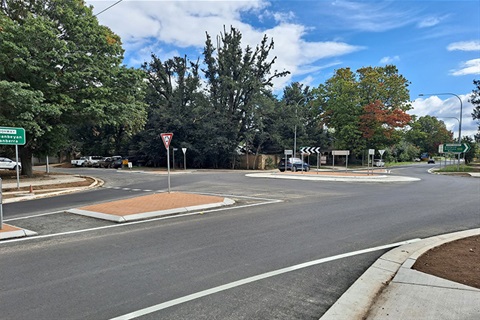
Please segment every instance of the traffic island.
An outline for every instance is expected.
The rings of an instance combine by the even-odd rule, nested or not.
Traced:
[[[121,223],[158,217],[184,213],[198,211],[223,206],[232,205],[236,202],[228,198],[217,196],[204,195],[176,192],[170,193],[161,193],[138,197],[77,208],[70,209],[65,212]]]
[[[0,240],[10,239],[14,238],[18,238],[37,235],[37,233],[29,230],[20,228],[3,223],[2,225],[2,229],[0,229]]]
[[[420,181],[420,179],[412,177],[390,175],[390,171],[387,169],[382,169],[378,170],[375,170],[373,174],[366,171],[320,171],[298,172],[279,172],[275,171],[271,172],[251,173],[245,175],[248,177],[261,178],[286,179],[296,180],[319,181],[344,182],[370,182],[381,183],[404,182]]]

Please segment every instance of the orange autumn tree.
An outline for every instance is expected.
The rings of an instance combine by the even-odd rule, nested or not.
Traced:
[[[367,149],[392,149],[401,141],[403,133],[401,129],[409,123],[410,117],[406,112],[411,109],[410,96],[408,88],[410,83],[398,70],[393,64],[380,67],[363,67],[354,72],[347,68],[336,70],[335,75],[319,86],[313,92],[316,98],[313,103],[319,106],[322,122],[329,130],[329,137],[332,142],[331,148],[342,148],[350,150],[350,159],[361,159]]]
[[[365,67],[357,70],[358,80],[358,93],[360,98],[361,108],[361,114],[359,117],[359,129],[367,147],[376,149],[392,147],[401,140],[402,133],[399,129],[403,128],[411,122],[411,118],[406,112],[411,109],[410,98],[408,87],[410,83],[406,78],[399,73],[395,65],[387,65],[383,67]]]
[[[403,110],[399,108],[387,108],[380,100],[376,100],[375,102],[368,104],[363,107],[363,113],[360,117],[360,131],[363,132],[363,138],[369,141],[369,145],[383,145],[396,143],[399,137],[399,133],[397,129],[407,126],[411,120],[411,116],[409,115]]]

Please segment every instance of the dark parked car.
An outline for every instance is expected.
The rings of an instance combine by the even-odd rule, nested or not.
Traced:
[[[431,158],[429,159],[428,160],[428,164],[435,164],[435,160]]]
[[[123,166],[123,159],[120,158],[115,160],[110,164],[110,168],[116,168],[114,169],[122,168]]]
[[[286,169],[287,171],[290,170],[293,172],[300,171],[308,171],[310,170],[310,166],[308,163],[304,162],[299,158],[295,158],[291,157],[293,158],[288,158],[288,160],[286,164],[285,163],[285,158],[281,159],[278,165],[278,169],[282,172],[286,171],[284,170]]]
[[[105,168],[111,168],[114,161],[123,158],[120,156],[113,156],[111,157],[105,157],[97,163],[96,167]]]

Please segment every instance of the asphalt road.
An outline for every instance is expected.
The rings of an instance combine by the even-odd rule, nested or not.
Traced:
[[[432,166],[420,165],[395,169],[393,174],[420,177],[422,181],[405,183],[355,183],[245,178],[245,172],[205,171],[171,176],[172,190],[227,195],[239,202],[234,209],[217,210],[200,215],[185,216],[131,224],[117,225],[89,218],[71,216],[58,211],[82,205],[144,194],[167,189],[167,176],[119,172],[111,170],[79,169],[82,173],[96,175],[106,181],[105,187],[96,190],[46,199],[4,205],[4,221],[40,232],[40,236],[26,240],[0,243],[0,319],[109,319],[151,307],[141,319],[318,319],[336,300],[385,250],[380,250],[344,257],[339,255],[415,238],[424,238],[439,234],[480,227],[480,179],[462,177],[431,175],[425,171]],[[90,230],[78,233],[60,233],[86,229]],[[300,265],[312,261],[310,266]]]

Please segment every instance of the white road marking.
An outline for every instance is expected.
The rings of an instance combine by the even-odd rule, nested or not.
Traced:
[[[283,202],[282,200],[269,199],[261,199],[267,201],[253,204],[249,204],[241,206],[225,207],[209,210],[199,211],[169,216],[131,222],[91,228],[58,233],[52,234],[32,236],[32,237],[17,238],[8,240],[4,240],[0,241],[0,245],[2,245],[14,242],[31,241],[39,239],[56,237],[75,234],[100,230],[114,228],[128,227],[128,226],[156,221],[179,218],[188,216],[197,215],[235,209],[245,208],[262,205],[270,204],[274,203]],[[40,214],[38,215],[29,216],[29,218],[33,218],[48,214]],[[22,218],[13,218],[3,221],[11,221]],[[238,198],[249,198],[251,197],[235,196]],[[64,211],[59,212],[50,213],[50,214],[61,213]],[[216,195],[219,196],[227,197],[223,195]],[[28,217],[23,218],[25,219]]]
[[[137,318],[149,314],[180,304],[233,288],[246,284],[272,277],[293,271],[328,262],[358,255],[391,248],[419,241],[422,240],[417,238],[405,241],[375,247],[337,255],[312,261],[299,264],[254,276],[209,289],[195,293],[149,307],[110,319],[111,320],[125,320]]]
[[[44,216],[56,214],[62,213],[65,211],[59,211],[55,212],[45,213],[33,215],[29,216],[13,218],[5,220],[4,221],[6,222],[20,220],[26,219],[39,217]]]

